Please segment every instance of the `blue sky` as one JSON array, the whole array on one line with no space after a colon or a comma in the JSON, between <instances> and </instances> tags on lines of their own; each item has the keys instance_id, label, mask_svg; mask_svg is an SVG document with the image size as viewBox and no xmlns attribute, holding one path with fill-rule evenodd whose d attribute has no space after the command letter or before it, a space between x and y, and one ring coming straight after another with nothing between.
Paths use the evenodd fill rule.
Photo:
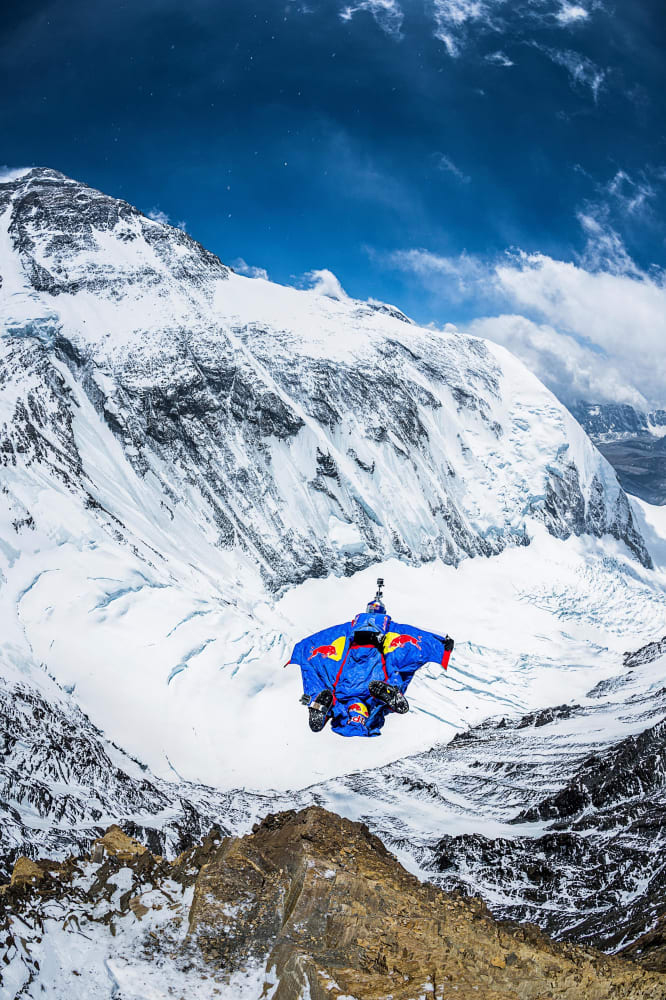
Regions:
<instances>
[{"instance_id":1,"label":"blue sky","mask_svg":"<svg viewBox=\"0 0 666 1000\"><path fill-rule=\"evenodd\" d=\"M393 301L421 322L462 323L516 313L584 346L590 337L570 315L564 324L552 309L552 281L565 281L567 272L545 265L570 263L592 278L611 274L644 294L646 284L662 288L665 259L666 131L664 119L666 16L659 0L282 0L210 0L82 3L22 2L4 13L0 41L0 162L10 167L46 164L181 225L226 262L266 269L272 279L296 284L311 270L330 268L350 295ZM625 397L657 405L666 382L647 371L632 373ZM611 395L611 383L579 390ZM526 336L498 334L512 348ZM497 277L511 250L507 280ZM609 355L603 340L586 346ZM621 371L623 358L609 358Z\"/></svg>"}]
</instances>

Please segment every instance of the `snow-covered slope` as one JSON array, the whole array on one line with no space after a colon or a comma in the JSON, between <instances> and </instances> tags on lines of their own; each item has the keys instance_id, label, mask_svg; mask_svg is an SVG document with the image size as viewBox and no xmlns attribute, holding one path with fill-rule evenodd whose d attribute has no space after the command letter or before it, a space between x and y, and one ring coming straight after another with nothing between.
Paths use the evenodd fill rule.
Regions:
<instances>
[{"instance_id":1,"label":"snow-covered slope","mask_svg":"<svg viewBox=\"0 0 666 1000\"><path fill-rule=\"evenodd\" d=\"M489 554L529 541L531 519L540 520L558 538L585 532L621 537L643 562L647 556L613 472L592 449L566 410L507 352L482 340L421 329L375 306L236 276L185 234L147 219L132 207L43 169L0 186L0 261L7 425L1 445L8 467L38 458L72 480L134 534L163 550L165 534L215 552L216 576L259 573L272 589L329 571L348 572L391 554L417 563L437 556L451 563L466 555ZM50 393L37 412L30 402L30 390L47 380Z\"/></svg>"},{"instance_id":2,"label":"snow-covered slope","mask_svg":"<svg viewBox=\"0 0 666 1000\"><path fill-rule=\"evenodd\" d=\"M488 342L417 327L395 309L239 277L186 235L51 170L34 170L0 186L0 658L5 725L0 790L6 818L5 850L80 845L110 818L121 819L168 851L200 832L213 815L239 829L284 793L428 750L489 716L520 714L573 699L619 672L622 652L664 635L665 587L614 473L572 417L514 357ZM453 633L458 642L450 675L424 668L411 689L412 713L391 720L380 740L349 741L307 730L297 673L282 666L300 635L351 616L369 600L378 570L389 580L390 610L398 619Z\"/></svg>"}]
</instances>

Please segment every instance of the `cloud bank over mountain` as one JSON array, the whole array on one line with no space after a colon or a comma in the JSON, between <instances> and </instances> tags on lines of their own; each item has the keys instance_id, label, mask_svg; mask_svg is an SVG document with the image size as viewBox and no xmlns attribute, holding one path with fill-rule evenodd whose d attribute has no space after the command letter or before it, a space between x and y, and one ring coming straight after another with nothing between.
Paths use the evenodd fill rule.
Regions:
<instances>
[{"instance_id":1,"label":"cloud bank over mountain","mask_svg":"<svg viewBox=\"0 0 666 1000\"><path fill-rule=\"evenodd\" d=\"M585 253L577 260L558 260L546 254L513 250L498 258L488 259L463 253L449 258L424 249L399 250L388 256L387 265L412 274L435 297L442 302L476 301L480 315L458 326L461 330L500 342L516 354L568 405L580 399L627 403L642 409L662 408L666 400L666 278L661 270L644 271L633 261L616 232L591 215L580 218L589 238Z\"/></svg>"}]
</instances>

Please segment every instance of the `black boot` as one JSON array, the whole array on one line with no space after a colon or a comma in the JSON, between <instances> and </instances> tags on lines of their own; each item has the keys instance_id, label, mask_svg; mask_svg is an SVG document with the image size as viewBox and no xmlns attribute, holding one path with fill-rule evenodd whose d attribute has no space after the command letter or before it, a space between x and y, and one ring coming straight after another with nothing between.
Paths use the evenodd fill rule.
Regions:
<instances>
[{"instance_id":1,"label":"black boot","mask_svg":"<svg viewBox=\"0 0 666 1000\"><path fill-rule=\"evenodd\" d=\"M369 691L375 698L385 704L393 711L399 714L406 714L409 710L409 703L398 687L390 685L385 682L376 680L369 683Z\"/></svg>"},{"instance_id":2,"label":"black boot","mask_svg":"<svg viewBox=\"0 0 666 1000\"><path fill-rule=\"evenodd\" d=\"M309 723L310 729L314 732L320 732L324 727L326 723L330 709L333 703L333 695L331 691L324 689L319 694L309 708Z\"/></svg>"}]
</instances>

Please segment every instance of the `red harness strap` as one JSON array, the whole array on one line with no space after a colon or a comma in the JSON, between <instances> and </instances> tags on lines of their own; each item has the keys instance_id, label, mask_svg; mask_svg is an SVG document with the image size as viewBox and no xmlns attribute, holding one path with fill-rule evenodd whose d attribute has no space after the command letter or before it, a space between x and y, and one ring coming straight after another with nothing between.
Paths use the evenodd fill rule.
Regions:
<instances>
[{"instance_id":1,"label":"red harness strap","mask_svg":"<svg viewBox=\"0 0 666 1000\"><path fill-rule=\"evenodd\" d=\"M352 647L350 645L341 662L340 667L336 676L334 680L332 688L333 698L333 704L335 704L337 700L336 696L335 691L343 670L349 651Z\"/></svg>"},{"instance_id":2,"label":"red harness strap","mask_svg":"<svg viewBox=\"0 0 666 1000\"><path fill-rule=\"evenodd\" d=\"M335 692L338 683L342 674L343 670L348 654L351 649L362 648L371 648L379 651L381 658L382 667L385 679L388 683L388 673L387 673L385 657L383 651L373 644L355 644L351 643L343 658L339 669L332 686L333 698L333 704L335 704L337 700Z\"/></svg>"}]
</instances>

